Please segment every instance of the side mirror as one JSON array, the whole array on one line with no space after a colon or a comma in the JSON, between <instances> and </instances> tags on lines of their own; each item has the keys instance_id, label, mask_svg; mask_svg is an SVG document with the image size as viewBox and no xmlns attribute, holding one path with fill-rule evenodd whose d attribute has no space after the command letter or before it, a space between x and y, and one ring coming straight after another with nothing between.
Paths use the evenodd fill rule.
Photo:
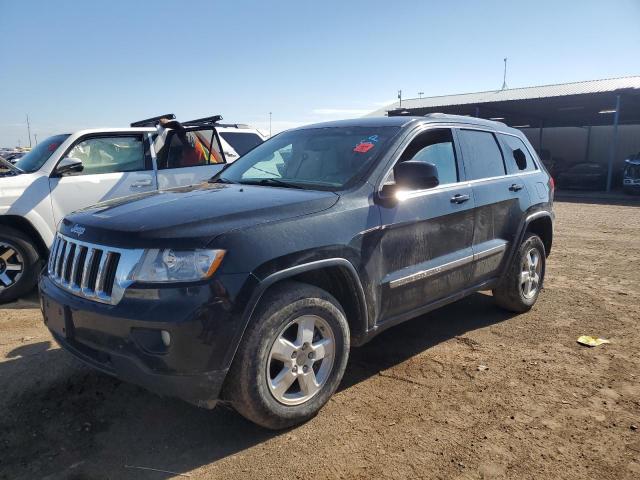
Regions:
<instances>
[{"instance_id":1,"label":"side mirror","mask_svg":"<svg viewBox=\"0 0 640 480\"><path fill-rule=\"evenodd\" d=\"M428 189L438 186L439 184L437 167L434 164L411 160L399 163L394 170L395 183L399 187L414 190Z\"/></svg>"},{"instance_id":2,"label":"side mirror","mask_svg":"<svg viewBox=\"0 0 640 480\"><path fill-rule=\"evenodd\" d=\"M74 173L78 173L83 171L84 167L82 161L76 158L69 157L65 157L59 162L55 172L57 176L62 176Z\"/></svg>"}]
</instances>

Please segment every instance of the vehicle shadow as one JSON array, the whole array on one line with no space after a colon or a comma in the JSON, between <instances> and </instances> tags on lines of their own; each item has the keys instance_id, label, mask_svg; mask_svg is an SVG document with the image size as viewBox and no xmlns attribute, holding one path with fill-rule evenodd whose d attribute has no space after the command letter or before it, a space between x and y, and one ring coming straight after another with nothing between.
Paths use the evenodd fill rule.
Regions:
<instances>
[{"instance_id":1,"label":"vehicle shadow","mask_svg":"<svg viewBox=\"0 0 640 480\"><path fill-rule=\"evenodd\" d=\"M287 432L267 431L247 421L227 407L221 406L212 411L202 410L178 400L162 398L79 365L62 349L49 349L48 341L29 346L21 346L7 353L0 365L0 376L3 386L0 393L0 479L29 478L93 479L110 478L160 479L172 477L170 473L135 469L130 467L148 467L169 472L186 472L217 461ZM459 302L386 331L364 346L353 350L341 389L347 389L440 343L470 331L506 320L512 316L495 307L490 296L475 294ZM30 384L20 387L20 383L30 378Z\"/></svg>"},{"instance_id":2,"label":"vehicle shadow","mask_svg":"<svg viewBox=\"0 0 640 480\"><path fill-rule=\"evenodd\" d=\"M15 310L28 309L39 308L39 294L37 288L35 288L29 292L18 299L4 304L0 304L0 310L4 309Z\"/></svg>"}]
</instances>

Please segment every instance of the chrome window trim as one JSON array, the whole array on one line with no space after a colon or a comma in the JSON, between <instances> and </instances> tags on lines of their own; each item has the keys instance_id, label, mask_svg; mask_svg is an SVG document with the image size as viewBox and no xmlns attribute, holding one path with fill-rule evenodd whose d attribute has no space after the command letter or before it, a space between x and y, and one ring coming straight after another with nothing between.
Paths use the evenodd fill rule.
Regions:
<instances>
[{"instance_id":1,"label":"chrome window trim","mask_svg":"<svg viewBox=\"0 0 640 480\"><path fill-rule=\"evenodd\" d=\"M385 171L377 185L376 190L379 194L385 184L385 180L393 169L398 160L411 142L419 135L429 130L438 129L475 130L482 131L494 134L505 134L522 140L519 135L501 130L492 130L474 125L442 123L444 124L429 124L418 127L411 133L405 144L399 147L394 154L395 158L391 164ZM536 167L534 170L503 175L470 180L459 180L458 182L440 185L431 189L411 190L405 192L414 194L407 198L413 198L427 194L425 192L430 192L446 190L448 188L471 186L476 183L506 178L511 178L540 173L541 169L535 161L536 157L529 151L530 155L534 158L534 163ZM458 147L454 137L454 147L457 151ZM526 142L523 142L528 151L529 149ZM456 157L456 163L460 160ZM460 174L459 168L457 168L459 176ZM499 142L498 147L501 149Z\"/></svg>"}]
</instances>

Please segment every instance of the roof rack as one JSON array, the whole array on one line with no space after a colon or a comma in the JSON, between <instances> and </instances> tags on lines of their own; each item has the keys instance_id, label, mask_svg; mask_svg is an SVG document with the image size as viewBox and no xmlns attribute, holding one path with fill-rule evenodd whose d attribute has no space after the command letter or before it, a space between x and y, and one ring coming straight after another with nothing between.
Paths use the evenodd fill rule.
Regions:
<instances>
[{"instance_id":1,"label":"roof rack","mask_svg":"<svg viewBox=\"0 0 640 480\"><path fill-rule=\"evenodd\" d=\"M206 125L211 125L217 123L223 119L222 115L215 115L213 116L205 117L197 119L184 122L181 122L183 126Z\"/></svg>"},{"instance_id":2,"label":"roof rack","mask_svg":"<svg viewBox=\"0 0 640 480\"><path fill-rule=\"evenodd\" d=\"M161 119L165 118L169 120L172 120L176 118L174 114L170 113L172 114L167 114L149 118L147 119L131 123L130 126L133 127L155 127L159 121Z\"/></svg>"}]
</instances>

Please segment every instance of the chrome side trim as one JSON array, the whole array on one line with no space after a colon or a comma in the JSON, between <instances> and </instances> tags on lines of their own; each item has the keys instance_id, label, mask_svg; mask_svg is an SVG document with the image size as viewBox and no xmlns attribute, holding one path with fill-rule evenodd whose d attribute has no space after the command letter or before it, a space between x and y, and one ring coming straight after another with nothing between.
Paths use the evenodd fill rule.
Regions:
<instances>
[{"instance_id":1,"label":"chrome side trim","mask_svg":"<svg viewBox=\"0 0 640 480\"><path fill-rule=\"evenodd\" d=\"M496 255L504 252L507 247L507 243L502 244L485 250L474 254L474 261L476 261Z\"/></svg>"},{"instance_id":2,"label":"chrome side trim","mask_svg":"<svg viewBox=\"0 0 640 480\"><path fill-rule=\"evenodd\" d=\"M473 254L429 269L423 270L407 276L388 282L391 289L395 288L440 274L466 265L495 255L503 253L506 249L508 244L505 241L505 243Z\"/></svg>"},{"instance_id":3,"label":"chrome side trim","mask_svg":"<svg viewBox=\"0 0 640 480\"><path fill-rule=\"evenodd\" d=\"M455 269L470 263L474 260L474 255L470 255L426 270L424 270L389 282L390 288L395 288L439 274L451 270Z\"/></svg>"}]
</instances>

